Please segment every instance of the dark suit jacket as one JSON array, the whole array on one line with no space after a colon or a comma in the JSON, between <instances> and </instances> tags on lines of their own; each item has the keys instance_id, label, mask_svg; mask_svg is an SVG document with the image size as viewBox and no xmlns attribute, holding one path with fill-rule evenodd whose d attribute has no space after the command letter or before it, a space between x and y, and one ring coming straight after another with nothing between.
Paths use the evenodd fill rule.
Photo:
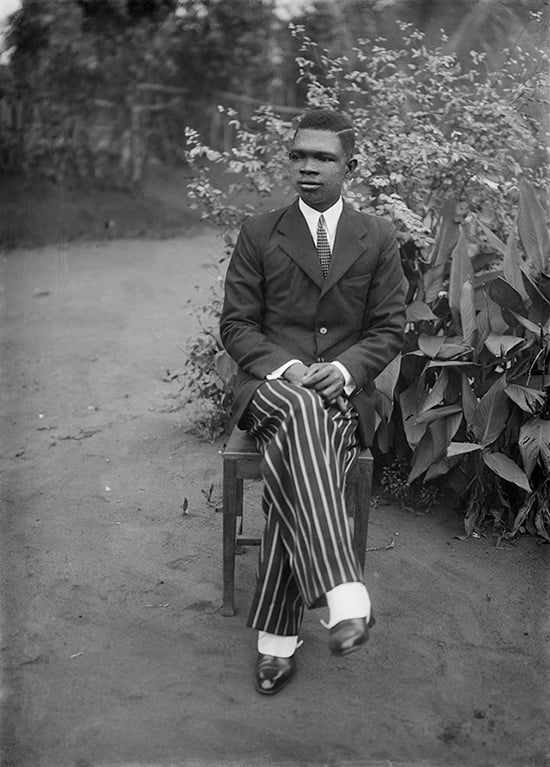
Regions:
<instances>
[{"instance_id":1,"label":"dark suit jacket","mask_svg":"<svg viewBox=\"0 0 550 767\"><path fill-rule=\"evenodd\" d=\"M235 421L239 423L256 389L269 374L293 358L305 363L339 360L352 374L357 388L350 398L358 413L361 443L368 446L372 443L374 427L374 379L400 350L403 342L405 285L394 229L385 219L361 213L345 203L338 225L329 274L325 280L309 229L296 201L288 207L250 218L243 225L226 274L225 297L220 326L223 345L239 367L233 410Z\"/></svg>"}]
</instances>

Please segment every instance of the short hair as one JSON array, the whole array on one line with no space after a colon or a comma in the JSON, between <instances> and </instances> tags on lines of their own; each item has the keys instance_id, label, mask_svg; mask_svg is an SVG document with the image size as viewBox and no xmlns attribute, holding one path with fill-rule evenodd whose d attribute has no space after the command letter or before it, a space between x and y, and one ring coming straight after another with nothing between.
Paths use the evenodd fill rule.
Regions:
<instances>
[{"instance_id":1,"label":"short hair","mask_svg":"<svg viewBox=\"0 0 550 767\"><path fill-rule=\"evenodd\" d=\"M347 158L349 159L353 156L355 148L355 132L351 121L348 116L341 112L330 108L317 108L306 112L299 121L295 135L299 130L304 129L322 130L336 133L340 138L341 143Z\"/></svg>"}]
</instances>

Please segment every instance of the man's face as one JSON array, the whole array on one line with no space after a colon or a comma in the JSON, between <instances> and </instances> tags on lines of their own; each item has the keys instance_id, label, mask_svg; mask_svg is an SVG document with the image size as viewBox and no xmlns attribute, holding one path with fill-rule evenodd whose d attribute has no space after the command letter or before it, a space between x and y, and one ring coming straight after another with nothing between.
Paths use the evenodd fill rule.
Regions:
<instances>
[{"instance_id":1,"label":"man's face","mask_svg":"<svg viewBox=\"0 0 550 767\"><path fill-rule=\"evenodd\" d=\"M290 176L293 187L306 204L322 212L332 206L340 197L345 177L355 169L356 161L347 159L339 137L335 132L307 128L299 130L296 134L289 154L290 164Z\"/></svg>"}]
</instances>

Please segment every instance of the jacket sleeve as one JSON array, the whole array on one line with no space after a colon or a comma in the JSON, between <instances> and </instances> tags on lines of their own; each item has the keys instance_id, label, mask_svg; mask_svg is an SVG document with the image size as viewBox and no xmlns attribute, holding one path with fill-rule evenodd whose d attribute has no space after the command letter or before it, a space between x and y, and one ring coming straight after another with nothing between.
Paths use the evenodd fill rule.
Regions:
<instances>
[{"instance_id":1,"label":"jacket sleeve","mask_svg":"<svg viewBox=\"0 0 550 767\"><path fill-rule=\"evenodd\" d=\"M383 225L389 225L382 240L376 269L371 278L364 322L364 329L361 339L339 354L336 359L345 366L353 377L358 390L373 382L376 377L402 349L404 338L405 314L405 294L406 284L401 264L398 245L393 227L384 221Z\"/></svg>"},{"instance_id":2,"label":"jacket sleeve","mask_svg":"<svg viewBox=\"0 0 550 767\"><path fill-rule=\"evenodd\" d=\"M243 225L229 264L225 280L225 296L220 322L221 339L225 349L241 369L258 378L263 379L275 370L291 361L296 356L272 341L262 331L262 319L264 312L264 274L262 253L263 241L253 228L252 224L249 220Z\"/></svg>"}]
</instances>

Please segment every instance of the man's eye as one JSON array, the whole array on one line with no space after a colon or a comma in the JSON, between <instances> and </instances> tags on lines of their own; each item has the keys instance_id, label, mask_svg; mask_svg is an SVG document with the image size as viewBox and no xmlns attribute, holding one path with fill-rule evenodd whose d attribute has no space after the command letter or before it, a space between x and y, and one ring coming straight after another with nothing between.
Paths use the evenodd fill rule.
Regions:
<instances>
[{"instance_id":1,"label":"man's eye","mask_svg":"<svg viewBox=\"0 0 550 767\"><path fill-rule=\"evenodd\" d=\"M289 159L292 161L296 161L300 160L302 156L299 153L295 152L290 152L289 155Z\"/></svg>"}]
</instances>

